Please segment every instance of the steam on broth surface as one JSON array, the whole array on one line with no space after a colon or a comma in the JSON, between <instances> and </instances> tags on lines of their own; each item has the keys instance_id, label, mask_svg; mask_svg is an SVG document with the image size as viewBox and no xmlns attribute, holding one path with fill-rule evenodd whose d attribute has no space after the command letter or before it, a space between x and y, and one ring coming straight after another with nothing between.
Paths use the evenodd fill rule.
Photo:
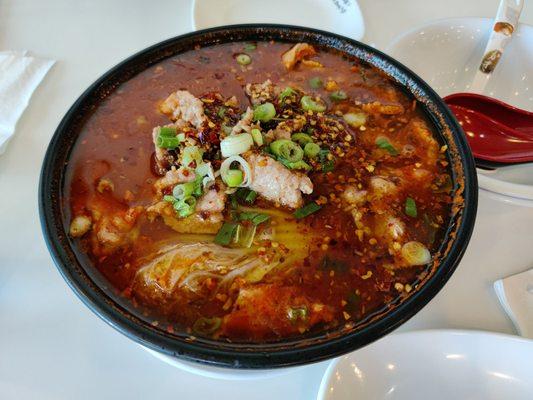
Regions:
<instances>
[{"instance_id":1,"label":"steam on broth surface","mask_svg":"<svg viewBox=\"0 0 533 400\"><path fill-rule=\"evenodd\" d=\"M250 342L277 340L346 325L352 327L399 297L406 297L426 271L449 219L451 182L446 155L414 102L378 71L357 61L304 43L259 42L223 44L191 51L161 62L128 81L106 99L85 124L70 161L65 190L71 236L113 286L170 332L183 331L199 336Z\"/></svg>"}]
</instances>

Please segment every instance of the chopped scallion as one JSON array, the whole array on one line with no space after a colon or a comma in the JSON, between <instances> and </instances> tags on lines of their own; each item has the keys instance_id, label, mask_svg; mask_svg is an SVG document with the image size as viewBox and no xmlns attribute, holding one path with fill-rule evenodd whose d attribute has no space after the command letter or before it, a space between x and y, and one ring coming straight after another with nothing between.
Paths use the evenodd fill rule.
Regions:
<instances>
[{"instance_id":1,"label":"chopped scallion","mask_svg":"<svg viewBox=\"0 0 533 400\"><path fill-rule=\"evenodd\" d=\"M301 208L297 209L294 213L295 218L300 219L308 216L320 210L322 208L317 203L313 202L311 202Z\"/></svg>"},{"instance_id":2,"label":"chopped scallion","mask_svg":"<svg viewBox=\"0 0 533 400\"><path fill-rule=\"evenodd\" d=\"M156 139L156 143L159 148L174 149L178 147L181 141L180 138L176 136L177 132L176 127L168 127L164 126L159 128L159 132Z\"/></svg>"},{"instance_id":3,"label":"chopped scallion","mask_svg":"<svg viewBox=\"0 0 533 400\"><path fill-rule=\"evenodd\" d=\"M177 131L176 127L164 126L159 128L159 136L166 137L176 137Z\"/></svg>"},{"instance_id":4,"label":"chopped scallion","mask_svg":"<svg viewBox=\"0 0 533 400\"><path fill-rule=\"evenodd\" d=\"M253 117L254 121L267 122L274 118L276 114L276 112L275 108L273 104L269 102L266 102L266 103L259 105L254 109L253 113Z\"/></svg>"},{"instance_id":5,"label":"chopped scallion","mask_svg":"<svg viewBox=\"0 0 533 400\"><path fill-rule=\"evenodd\" d=\"M321 78L319 77L314 77L309 80L309 84L311 88L316 89L323 87L323 82Z\"/></svg>"},{"instance_id":6,"label":"chopped scallion","mask_svg":"<svg viewBox=\"0 0 533 400\"><path fill-rule=\"evenodd\" d=\"M289 162L295 162L303 159L304 153L303 149L297 144L287 139L278 139L270 144L270 148L273 154L286 160Z\"/></svg>"},{"instance_id":7,"label":"chopped scallion","mask_svg":"<svg viewBox=\"0 0 533 400\"><path fill-rule=\"evenodd\" d=\"M244 53L243 53L236 55L236 59L237 63L243 66L250 64L252 61L251 57L248 55Z\"/></svg>"},{"instance_id":8,"label":"chopped scallion","mask_svg":"<svg viewBox=\"0 0 533 400\"><path fill-rule=\"evenodd\" d=\"M255 144L260 147L261 146L264 144L263 136L260 130L255 128L253 129L252 129L250 133Z\"/></svg>"},{"instance_id":9,"label":"chopped scallion","mask_svg":"<svg viewBox=\"0 0 533 400\"><path fill-rule=\"evenodd\" d=\"M320 112L324 112L326 109L326 105L322 103L323 102L317 100L317 101L313 100L310 96L303 96L301 100L301 106L303 110L307 111Z\"/></svg>"},{"instance_id":10,"label":"chopped scallion","mask_svg":"<svg viewBox=\"0 0 533 400\"><path fill-rule=\"evenodd\" d=\"M320 146L314 143L306 143L304 149L304 155L309 158L316 158L318 155L321 149L320 150Z\"/></svg>"},{"instance_id":11,"label":"chopped scallion","mask_svg":"<svg viewBox=\"0 0 533 400\"><path fill-rule=\"evenodd\" d=\"M227 108L223 106L221 106L218 111L217 114L218 117L220 118L224 118L225 114L227 110Z\"/></svg>"},{"instance_id":12,"label":"chopped scallion","mask_svg":"<svg viewBox=\"0 0 533 400\"><path fill-rule=\"evenodd\" d=\"M279 101L280 103L284 103L286 98L296 93L295 90L290 87L286 87L280 94L279 97Z\"/></svg>"},{"instance_id":13,"label":"chopped scallion","mask_svg":"<svg viewBox=\"0 0 533 400\"><path fill-rule=\"evenodd\" d=\"M308 312L307 307L303 306L301 307L290 307L287 311L287 317L292 323L296 323L298 320L303 321L305 321L308 317Z\"/></svg>"},{"instance_id":14,"label":"chopped scallion","mask_svg":"<svg viewBox=\"0 0 533 400\"><path fill-rule=\"evenodd\" d=\"M365 125L367 118L366 114L361 112L357 113L351 112L343 115L343 118L347 124L353 128L358 128L362 126L363 125Z\"/></svg>"},{"instance_id":15,"label":"chopped scallion","mask_svg":"<svg viewBox=\"0 0 533 400\"><path fill-rule=\"evenodd\" d=\"M347 99L347 95L344 91L340 90L338 91L332 92L329 97L330 97L331 100L336 102L345 100Z\"/></svg>"},{"instance_id":16,"label":"chopped scallion","mask_svg":"<svg viewBox=\"0 0 533 400\"><path fill-rule=\"evenodd\" d=\"M291 140L298 143L299 145L303 147L307 144L313 142L313 140L311 136L305 133L301 132L296 132L298 133L294 133L291 137Z\"/></svg>"},{"instance_id":17,"label":"chopped scallion","mask_svg":"<svg viewBox=\"0 0 533 400\"><path fill-rule=\"evenodd\" d=\"M302 170L310 171L312 168L309 164L302 160L299 160L295 162L290 162L280 157L277 160L289 169Z\"/></svg>"},{"instance_id":18,"label":"chopped scallion","mask_svg":"<svg viewBox=\"0 0 533 400\"><path fill-rule=\"evenodd\" d=\"M335 159L330 156L329 157L330 151L326 149L321 149L318 155L320 161L322 165L322 171L325 172L330 172L334 170L335 164Z\"/></svg>"},{"instance_id":19,"label":"chopped scallion","mask_svg":"<svg viewBox=\"0 0 533 400\"><path fill-rule=\"evenodd\" d=\"M386 137L381 136L376 139L376 144L379 148L384 149L394 156L398 155L399 153L396 149L389 141Z\"/></svg>"},{"instance_id":20,"label":"chopped scallion","mask_svg":"<svg viewBox=\"0 0 533 400\"><path fill-rule=\"evenodd\" d=\"M177 212L180 217L186 217L190 215L194 212L196 204L196 198L192 196L190 196L181 200L177 200L173 205L174 208Z\"/></svg>"},{"instance_id":21,"label":"chopped scallion","mask_svg":"<svg viewBox=\"0 0 533 400\"><path fill-rule=\"evenodd\" d=\"M173 197L178 200L181 200L192 195L195 190L195 182L186 182L188 183L179 184L175 186L172 193L173 193Z\"/></svg>"},{"instance_id":22,"label":"chopped scallion","mask_svg":"<svg viewBox=\"0 0 533 400\"><path fill-rule=\"evenodd\" d=\"M244 175L242 171L238 169L228 169L225 174L221 175L222 178L225 183L230 187L237 187L242 183L244 179Z\"/></svg>"},{"instance_id":23,"label":"chopped scallion","mask_svg":"<svg viewBox=\"0 0 533 400\"><path fill-rule=\"evenodd\" d=\"M231 243L237 230L238 224L233 222L225 222L220 229L215 237L214 242L217 244L226 246Z\"/></svg>"},{"instance_id":24,"label":"chopped scallion","mask_svg":"<svg viewBox=\"0 0 533 400\"><path fill-rule=\"evenodd\" d=\"M256 49L257 47L255 43L246 43L244 46L244 50L247 51L252 51Z\"/></svg>"},{"instance_id":25,"label":"chopped scallion","mask_svg":"<svg viewBox=\"0 0 533 400\"><path fill-rule=\"evenodd\" d=\"M258 225L262 223L267 221L270 217L269 215L255 212L243 212L239 214L238 219L242 221L251 221L252 224L257 226Z\"/></svg>"},{"instance_id":26,"label":"chopped scallion","mask_svg":"<svg viewBox=\"0 0 533 400\"><path fill-rule=\"evenodd\" d=\"M406 215L407 215L414 218L417 217L417 208L416 203L414 199L410 197L407 197L405 204L405 211Z\"/></svg>"}]
</instances>

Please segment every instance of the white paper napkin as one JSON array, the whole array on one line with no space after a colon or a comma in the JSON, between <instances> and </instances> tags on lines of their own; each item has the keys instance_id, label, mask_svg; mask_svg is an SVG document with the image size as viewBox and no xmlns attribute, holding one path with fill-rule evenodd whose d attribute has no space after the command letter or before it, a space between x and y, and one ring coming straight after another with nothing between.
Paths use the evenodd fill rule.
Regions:
<instances>
[{"instance_id":1,"label":"white paper napkin","mask_svg":"<svg viewBox=\"0 0 533 400\"><path fill-rule=\"evenodd\" d=\"M5 51L0 53L0 155L4 152L7 146L8 141L14 135L16 124L23 112L26 108L33 93L54 63L55 61L35 57L28 54L27 51Z\"/></svg>"},{"instance_id":2,"label":"white paper napkin","mask_svg":"<svg viewBox=\"0 0 533 400\"><path fill-rule=\"evenodd\" d=\"M533 339L533 269L529 270L494 282L494 287L500 302L505 311L509 316L518 332L522 336Z\"/></svg>"}]
</instances>

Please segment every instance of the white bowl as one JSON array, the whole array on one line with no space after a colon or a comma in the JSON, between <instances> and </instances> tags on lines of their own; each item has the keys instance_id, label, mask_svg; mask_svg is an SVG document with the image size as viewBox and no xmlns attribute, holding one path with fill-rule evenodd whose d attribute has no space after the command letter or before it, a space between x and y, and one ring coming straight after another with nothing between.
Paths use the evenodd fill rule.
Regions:
<instances>
[{"instance_id":1,"label":"white bowl","mask_svg":"<svg viewBox=\"0 0 533 400\"><path fill-rule=\"evenodd\" d=\"M155 351L141 345L142 348L158 359L172 366L184 371L197 375L213 379L230 380L252 380L276 377L297 371L306 366L270 369L235 369L218 367L194 362L190 362Z\"/></svg>"},{"instance_id":2,"label":"white bowl","mask_svg":"<svg viewBox=\"0 0 533 400\"><path fill-rule=\"evenodd\" d=\"M484 18L454 18L435 21L414 29L396 38L387 48L387 53L406 65L425 80L443 97L451 93L468 92L471 80L479 64L493 23L492 19ZM483 94L496 98L513 105L528 110L533 110L533 27L524 24L520 24L487 85ZM478 170L479 186L483 189L520 199L533 200L533 163L493 172Z\"/></svg>"},{"instance_id":3,"label":"white bowl","mask_svg":"<svg viewBox=\"0 0 533 400\"><path fill-rule=\"evenodd\" d=\"M194 29L202 29L216 26L249 23L271 23L295 25L324 30L340 34L358 40L363 37L365 28L363 18L357 2L353 0L330 1L325 0L198 0L193 0L192 15Z\"/></svg>"},{"instance_id":4,"label":"white bowl","mask_svg":"<svg viewBox=\"0 0 533 400\"><path fill-rule=\"evenodd\" d=\"M441 330L429 330L390 335L364 348L337 359L331 364L323 378L318 395L318 400L379 399L388 399L393 400L416 399L447 400L451 399L492 400L500 399L527 400L533 399L533 341L513 336L475 331Z\"/></svg>"}]
</instances>

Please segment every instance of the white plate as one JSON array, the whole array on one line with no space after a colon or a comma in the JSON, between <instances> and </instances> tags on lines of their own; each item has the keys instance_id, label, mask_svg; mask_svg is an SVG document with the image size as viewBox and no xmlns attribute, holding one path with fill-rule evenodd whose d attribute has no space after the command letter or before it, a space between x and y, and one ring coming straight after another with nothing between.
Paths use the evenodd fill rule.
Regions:
<instances>
[{"instance_id":1,"label":"white plate","mask_svg":"<svg viewBox=\"0 0 533 400\"><path fill-rule=\"evenodd\" d=\"M413 332L391 335L360 350L335 360L328 369L322 381L318 396L318 400L379 399L398 400L402 399L415 400L419 399L444 400L456 399L467 400L533 399L533 341L513 336L475 331L434 330Z\"/></svg>"},{"instance_id":2,"label":"white plate","mask_svg":"<svg viewBox=\"0 0 533 400\"><path fill-rule=\"evenodd\" d=\"M286 24L309 27L334 32L358 40L363 37L365 28L363 18L357 2L353 0L193 0L192 16L194 29L202 29L216 26L247 23L271 23Z\"/></svg>"},{"instance_id":3,"label":"white plate","mask_svg":"<svg viewBox=\"0 0 533 400\"><path fill-rule=\"evenodd\" d=\"M388 46L387 53L406 65L425 80L442 96L458 92L467 92L473 75L481 58L493 21L487 18L452 18L433 22L414 29L400 36ZM491 96L526 110L533 110L533 27L521 23L506 49L483 94ZM479 185L483 189L521 199L533 200L533 163L526 166L513 167L507 170L488 173L478 171Z\"/></svg>"}]
</instances>

